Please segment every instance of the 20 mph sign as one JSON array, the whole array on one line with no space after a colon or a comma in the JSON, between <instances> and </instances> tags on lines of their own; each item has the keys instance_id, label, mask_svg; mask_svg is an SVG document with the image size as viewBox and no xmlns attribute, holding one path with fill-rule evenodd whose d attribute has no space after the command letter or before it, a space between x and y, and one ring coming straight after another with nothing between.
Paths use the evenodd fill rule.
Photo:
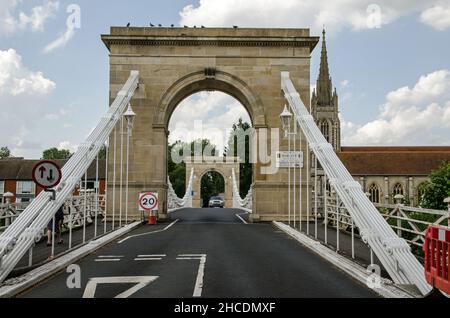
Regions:
<instances>
[{"instance_id":1,"label":"20 mph sign","mask_svg":"<svg viewBox=\"0 0 450 318\"><path fill-rule=\"evenodd\" d=\"M147 193L142 193L140 194L139 203L139 210L142 211L146 212L153 211L157 211L158 209L158 193L154 192L145 192Z\"/></svg>"},{"instance_id":2,"label":"20 mph sign","mask_svg":"<svg viewBox=\"0 0 450 318\"><path fill-rule=\"evenodd\" d=\"M44 189L48 189L53 188L58 185L61 180L62 176L62 172L58 165L53 162L49 161L41 161L33 168L32 175L33 181L39 186Z\"/></svg>"}]
</instances>

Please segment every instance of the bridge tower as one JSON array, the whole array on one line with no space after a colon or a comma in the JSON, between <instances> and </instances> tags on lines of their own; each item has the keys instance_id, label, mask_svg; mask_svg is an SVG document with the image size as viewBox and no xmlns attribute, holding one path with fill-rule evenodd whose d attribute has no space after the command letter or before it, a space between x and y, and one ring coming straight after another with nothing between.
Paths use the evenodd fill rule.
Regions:
<instances>
[{"instance_id":1,"label":"bridge tower","mask_svg":"<svg viewBox=\"0 0 450 318\"><path fill-rule=\"evenodd\" d=\"M288 149L288 141L280 136L282 129L279 116L285 104L285 99L280 89L281 72L288 70L306 105L310 106L310 64L311 54L319 41L319 37L311 37L309 29L189 28L112 27L110 34L101 36L110 53L110 96L114 97L129 75L130 70L138 70L140 75L139 88L131 101L133 109L137 113L130 148L129 187L129 211L137 211L137 200L140 191L158 191L160 200L160 216L167 212L167 153L168 125L173 112L182 100L197 92L214 90L226 93L236 98L247 110L258 138L258 160L253 165L253 221L287 220L288 216L288 169L276 169L277 151ZM108 201L112 199L113 157L110 151L108 175ZM306 142L301 150L306 151ZM120 154L120 143L116 148ZM304 185L304 198L307 191Z\"/></svg>"}]
</instances>

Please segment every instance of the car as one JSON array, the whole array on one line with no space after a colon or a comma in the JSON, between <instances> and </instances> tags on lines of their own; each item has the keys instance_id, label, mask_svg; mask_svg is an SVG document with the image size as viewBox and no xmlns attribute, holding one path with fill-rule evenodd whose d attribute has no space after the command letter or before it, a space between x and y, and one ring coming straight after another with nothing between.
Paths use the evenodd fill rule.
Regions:
<instances>
[{"instance_id":1,"label":"car","mask_svg":"<svg viewBox=\"0 0 450 318\"><path fill-rule=\"evenodd\" d=\"M224 208L224 205L225 203L223 198L219 196L215 196L210 198L209 205L210 208Z\"/></svg>"}]
</instances>

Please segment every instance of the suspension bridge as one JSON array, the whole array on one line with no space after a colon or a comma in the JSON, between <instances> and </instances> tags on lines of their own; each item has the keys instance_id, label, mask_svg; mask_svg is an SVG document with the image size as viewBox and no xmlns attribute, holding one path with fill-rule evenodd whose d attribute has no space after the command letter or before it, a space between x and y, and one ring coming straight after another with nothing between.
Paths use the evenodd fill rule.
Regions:
<instances>
[{"instance_id":1,"label":"suspension bridge","mask_svg":"<svg viewBox=\"0 0 450 318\"><path fill-rule=\"evenodd\" d=\"M411 242L401 237L387 219L369 199L347 170L321 132L304 101L309 100L309 56L319 39L309 36L309 30L237 29L180 30L176 29L112 28L110 35L101 36L111 54L111 106L91 134L62 169L62 178L54 193L42 192L20 213L3 216L6 221L0 239L0 296L89 298L96 297L393 297L421 297L433 290L426 280L424 266L411 249ZM265 140L259 142L260 158L254 165L254 182L246 197L240 197L238 166L229 168L225 177L231 200L229 209L201 209L195 206L200 169L194 166L187 170L185 196L178 198L166 173L167 153L167 123L176 105L186 96L202 89L217 89L236 96L249 111L258 137ZM39 241L60 206L66 206L65 225L69 241L68 251L55 248L53 239L50 258L33 268L33 253L43 249ZM92 165L98 168L99 152L107 144L106 195L100 195L96 185L94 192L81 191L75 199L74 190ZM274 154L281 148L290 150L292 143L298 146L306 160L305 165L273 170L270 160L261 155L261 149ZM159 194L159 224L152 227L142 225L142 214L137 210L139 193L153 191ZM68 285L69 269L75 263L81 269L80 284ZM278 141L267 129L281 127L288 133ZM30 270L22 275L14 274L19 264L27 264ZM325 179L320 190L318 182L319 169ZM446 212L433 211L442 214L439 223L448 220ZM417 235L425 238L425 231Z\"/></svg>"}]
</instances>

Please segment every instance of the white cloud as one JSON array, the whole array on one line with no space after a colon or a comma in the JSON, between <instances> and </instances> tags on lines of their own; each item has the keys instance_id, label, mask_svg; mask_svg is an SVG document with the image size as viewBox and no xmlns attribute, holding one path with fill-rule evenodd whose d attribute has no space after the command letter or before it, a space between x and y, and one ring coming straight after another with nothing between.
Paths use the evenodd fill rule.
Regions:
<instances>
[{"instance_id":1,"label":"white cloud","mask_svg":"<svg viewBox=\"0 0 450 318\"><path fill-rule=\"evenodd\" d=\"M423 23L431 26L437 30L443 31L450 28L450 3L446 3L448 4L438 5L434 6L426 10L422 13L420 18Z\"/></svg>"},{"instance_id":2,"label":"white cloud","mask_svg":"<svg viewBox=\"0 0 450 318\"><path fill-rule=\"evenodd\" d=\"M50 43L44 48L43 52L47 54L52 52L57 49L64 47L73 37L75 33L75 32L74 28L70 27L68 27L66 31L60 35L57 39Z\"/></svg>"},{"instance_id":3,"label":"white cloud","mask_svg":"<svg viewBox=\"0 0 450 318\"><path fill-rule=\"evenodd\" d=\"M40 140L36 138L36 133L29 133L44 124L40 119L48 112L46 109L46 99L56 86L54 82L44 76L42 72L29 70L23 63L20 55L13 48L5 51L0 50L0 116L2 125L0 125L0 144L9 147L14 155L19 156L31 157L41 149Z\"/></svg>"},{"instance_id":4,"label":"white cloud","mask_svg":"<svg viewBox=\"0 0 450 318\"><path fill-rule=\"evenodd\" d=\"M69 141L64 141L60 143L59 144L57 148L59 150L68 150L73 153L75 153L78 149L78 145L73 144Z\"/></svg>"},{"instance_id":5,"label":"white cloud","mask_svg":"<svg viewBox=\"0 0 450 318\"><path fill-rule=\"evenodd\" d=\"M170 125L170 132L169 142L175 142L179 140L189 142L201 138L209 139L222 152L228 139L228 132L241 117L244 121L251 122L248 114L244 107L234 98L222 92L202 92L194 95L187 98L179 104L171 118Z\"/></svg>"},{"instance_id":6,"label":"white cloud","mask_svg":"<svg viewBox=\"0 0 450 318\"><path fill-rule=\"evenodd\" d=\"M342 80L344 81L340 81L342 82L340 83L343 88L347 88L349 86L350 82L349 80Z\"/></svg>"},{"instance_id":7,"label":"white cloud","mask_svg":"<svg viewBox=\"0 0 450 318\"><path fill-rule=\"evenodd\" d=\"M59 1L51 0L47 0L41 5L33 7L28 15L22 11L16 13L18 5L23 2L20 0L0 0L0 35L12 35L18 31L30 29L31 31L35 32L44 30L44 25L49 18L53 17L55 12L59 9Z\"/></svg>"},{"instance_id":8,"label":"white cloud","mask_svg":"<svg viewBox=\"0 0 450 318\"><path fill-rule=\"evenodd\" d=\"M325 0L308 1L290 0L279 1L275 0L254 0L250 1L234 0L200 0L199 6L187 5L180 13L180 25L228 26L237 25L243 27L310 27L316 34L324 24L331 33L347 28L358 30L376 27L377 23L373 24L378 19L381 26L391 23L400 17L426 10L443 1L437 0L426 1L418 0L403 1L379 0L374 7L373 0L337 0L333 1ZM379 8L380 12L379 18L373 18Z\"/></svg>"},{"instance_id":9,"label":"white cloud","mask_svg":"<svg viewBox=\"0 0 450 318\"><path fill-rule=\"evenodd\" d=\"M31 95L45 95L51 92L55 88L56 84L43 76L42 72L33 72L24 67L21 56L13 49L10 49L5 51L0 50L0 95L3 94L15 96L24 94Z\"/></svg>"},{"instance_id":10,"label":"white cloud","mask_svg":"<svg viewBox=\"0 0 450 318\"><path fill-rule=\"evenodd\" d=\"M386 102L380 109L378 116L372 121L363 125L359 125L343 120L342 124L343 138L343 144L350 145L439 145L450 144L450 70L440 70L421 77L413 88L403 87L389 93L386 98Z\"/></svg>"}]
</instances>

